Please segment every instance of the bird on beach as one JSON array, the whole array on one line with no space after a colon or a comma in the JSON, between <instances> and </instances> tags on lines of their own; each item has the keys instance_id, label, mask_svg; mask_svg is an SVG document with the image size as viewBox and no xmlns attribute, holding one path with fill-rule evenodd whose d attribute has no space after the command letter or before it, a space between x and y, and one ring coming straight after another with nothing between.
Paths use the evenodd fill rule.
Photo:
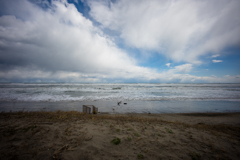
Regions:
<instances>
[{"instance_id":1,"label":"bird on beach","mask_svg":"<svg viewBox=\"0 0 240 160\"><path fill-rule=\"evenodd\" d=\"M114 107L116 106L113 106L112 109L113 112L115 112L115 108Z\"/></svg>"},{"instance_id":2,"label":"bird on beach","mask_svg":"<svg viewBox=\"0 0 240 160\"><path fill-rule=\"evenodd\" d=\"M121 101L117 103L119 104L117 105L120 105L122 101Z\"/></svg>"}]
</instances>

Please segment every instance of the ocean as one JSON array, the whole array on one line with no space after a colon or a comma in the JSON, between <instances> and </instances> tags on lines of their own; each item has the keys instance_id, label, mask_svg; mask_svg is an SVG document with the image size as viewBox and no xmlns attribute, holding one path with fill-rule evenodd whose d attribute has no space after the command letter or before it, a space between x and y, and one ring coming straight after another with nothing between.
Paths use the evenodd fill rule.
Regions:
<instances>
[{"instance_id":1,"label":"ocean","mask_svg":"<svg viewBox=\"0 0 240 160\"><path fill-rule=\"evenodd\" d=\"M65 110L76 110L81 111L84 104L90 105L94 105L99 108L99 112L118 113L179 113L202 112L240 112L240 84L169 84L165 83L153 84L142 83L124 84L113 83L105 84L56 83L46 83L42 84L38 83L37 84L31 83L5 83L0 85L0 111L17 111L21 110L28 111L35 111L42 110L46 111Z\"/></svg>"}]
</instances>

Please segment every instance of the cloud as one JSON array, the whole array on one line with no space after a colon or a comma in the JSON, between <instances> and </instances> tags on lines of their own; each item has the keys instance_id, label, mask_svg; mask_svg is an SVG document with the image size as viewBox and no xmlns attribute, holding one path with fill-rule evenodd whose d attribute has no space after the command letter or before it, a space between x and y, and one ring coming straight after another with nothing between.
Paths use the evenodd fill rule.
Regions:
<instances>
[{"instance_id":1,"label":"cloud","mask_svg":"<svg viewBox=\"0 0 240 160\"><path fill-rule=\"evenodd\" d=\"M166 66L170 67L171 63L167 63Z\"/></svg>"},{"instance_id":2,"label":"cloud","mask_svg":"<svg viewBox=\"0 0 240 160\"><path fill-rule=\"evenodd\" d=\"M78 4L78 0L74 0L74 2Z\"/></svg>"},{"instance_id":3,"label":"cloud","mask_svg":"<svg viewBox=\"0 0 240 160\"><path fill-rule=\"evenodd\" d=\"M0 82L8 82L9 79L14 80L13 82L70 82L84 82L88 83L105 82L126 82L126 79L120 79L118 73L114 75L106 75L99 73L85 73L61 71L52 72L50 71L45 71L37 69L31 68L18 67L14 69L6 71L0 71ZM132 82L158 82L179 83L240 83L240 75L235 76L231 76L217 77L218 76L210 77L201 77L187 74L183 74L177 73L178 70L171 69L171 70L165 72L159 73L147 70L136 78L136 75L128 74L121 76L126 78L127 75L129 80L133 80ZM149 77L148 79L145 77Z\"/></svg>"},{"instance_id":4,"label":"cloud","mask_svg":"<svg viewBox=\"0 0 240 160\"><path fill-rule=\"evenodd\" d=\"M192 64L182 64L184 65L175 66L173 70L172 68L172 71L180 73L189 73L192 69L193 68Z\"/></svg>"},{"instance_id":5,"label":"cloud","mask_svg":"<svg viewBox=\"0 0 240 160\"><path fill-rule=\"evenodd\" d=\"M150 0L146 1L142 0L121 0L114 2L106 0L99 1L97 0L89 0L88 3L91 9L90 14L94 19L100 23L102 28L107 28L116 31L128 46L144 50L156 52L165 56L175 62L184 62L197 64L201 64L201 56L211 53L218 53L226 47L239 45L240 39L240 29L239 25L240 21L240 16L233 16L240 14L240 2L237 0L224 1L226 0L201 1L195 0L167 1L163 0Z\"/></svg>"},{"instance_id":6,"label":"cloud","mask_svg":"<svg viewBox=\"0 0 240 160\"><path fill-rule=\"evenodd\" d=\"M212 55L212 58L215 58L221 56L218 54L214 54L216 55Z\"/></svg>"},{"instance_id":7,"label":"cloud","mask_svg":"<svg viewBox=\"0 0 240 160\"><path fill-rule=\"evenodd\" d=\"M158 1L152 1L153 13L147 8L146 15L141 13L137 8L133 8L142 16L143 22L147 22L147 17L151 13L153 17L152 22L147 26L138 19L134 20L140 25L137 27L131 22L129 18L135 18L135 13L129 13L131 8L137 1L130 1L128 10L125 3L119 2L129 15L122 14L123 18L120 22L118 12L119 8L108 11L104 3L89 1L95 8L94 3L99 3L99 7L91 10L92 14L101 12L101 10L107 13L99 14L103 26L94 26L92 22L79 13L73 4L69 4L66 0L52 1L51 5L46 1L41 1L37 5L26 0L9 0L0 2L1 9L0 24L0 81L3 82L99 82L170 82L174 83L179 82L224 82L228 80L230 82L240 82L240 78L232 77L227 77L221 78L215 77L200 77L188 74L193 68L194 61L172 68L167 71L161 72L157 69L139 66L138 61L125 51L116 45L114 39L110 36L105 34L101 27L107 27L119 31L123 39L132 46L139 46L139 48L161 51L166 50L167 57L172 57L177 49L181 46L182 42L177 46L173 45L169 38L170 30L166 30L166 48L162 47L163 40L160 36L165 32L158 29L154 28L153 32L146 33L154 24L158 24L158 16L154 21L155 12L158 12ZM184 50L184 55L178 55L175 57L186 57L183 61L188 61L189 52ZM139 7L144 7L143 3L150 3L147 1L140 1ZM175 38L179 36L173 34L173 39L179 39L181 42L183 38ZM133 42L137 34L141 35L137 41ZM116 18L114 23L111 16ZM43 8L38 5L48 6ZM166 24L161 24L167 29ZM104 18L104 14L110 17ZM168 67L173 64L167 63ZM166 4L170 2L165 2L162 8ZM128 32L132 38L127 36ZM142 27L147 27L145 31ZM183 32L187 33L184 28ZM141 28L143 32L140 34ZM171 13L166 12L167 15ZM175 49L171 48L175 46Z\"/></svg>"},{"instance_id":8,"label":"cloud","mask_svg":"<svg viewBox=\"0 0 240 160\"><path fill-rule=\"evenodd\" d=\"M68 4L67 2L53 1L53 6L45 11L33 4L27 1L23 1L24 5L16 6L22 8L31 15L31 18L23 16L19 17L16 15L15 10L12 9L11 15L4 15L0 17L0 53L1 57L0 62L2 72L6 69L6 73L9 70L15 71L15 68L32 68L46 72L77 72L83 74L85 73L92 74L96 73L106 75L126 75L125 78L142 76L142 73L149 72L153 70L142 67L136 66L136 61L125 52L118 48L108 37L104 36L102 32L98 28L94 27L91 21L83 17L81 13L79 13L73 4ZM11 8L15 6L7 6ZM128 74L132 74L132 76L128 76Z\"/></svg>"},{"instance_id":9,"label":"cloud","mask_svg":"<svg viewBox=\"0 0 240 160\"><path fill-rule=\"evenodd\" d=\"M212 60L213 63L218 63L223 62L223 60Z\"/></svg>"}]
</instances>

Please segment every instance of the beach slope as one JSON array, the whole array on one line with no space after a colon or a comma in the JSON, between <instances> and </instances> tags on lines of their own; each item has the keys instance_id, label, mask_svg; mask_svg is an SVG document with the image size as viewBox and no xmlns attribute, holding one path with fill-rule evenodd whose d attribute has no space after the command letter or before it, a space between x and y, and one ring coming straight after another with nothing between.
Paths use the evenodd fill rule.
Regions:
<instances>
[{"instance_id":1,"label":"beach slope","mask_svg":"<svg viewBox=\"0 0 240 160\"><path fill-rule=\"evenodd\" d=\"M240 113L203 113L181 114L118 114L114 115L106 114L91 115L73 111L65 112L61 110L56 112L26 112L0 113L0 151L1 159L62 159L66 160L83 159L97 159L101 160L108 159L186 159L240 159Z\"/></svg>"}]
</instances>

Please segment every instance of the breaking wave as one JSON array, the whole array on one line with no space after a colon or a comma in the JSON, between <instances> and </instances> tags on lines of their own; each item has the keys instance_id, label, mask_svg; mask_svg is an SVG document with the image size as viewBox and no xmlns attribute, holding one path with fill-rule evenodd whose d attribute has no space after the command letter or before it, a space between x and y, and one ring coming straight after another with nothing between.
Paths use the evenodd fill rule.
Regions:
<instances>
[{"instance_id":1,"label":"breaking wave","mask_svg":"<svg viewBox=\"0 0 240 160\"><path fill-rule=\"evenodd\" d=\"M157 100L200 100L221 100L236 101L240 101L240 84L56 84L33 84L13 83L11 84L0 84L0 101L14 101L47 102L72 101L119 101L123 100L127 101L138 100L152 101Z\"/></svg>"}]
</instances>

